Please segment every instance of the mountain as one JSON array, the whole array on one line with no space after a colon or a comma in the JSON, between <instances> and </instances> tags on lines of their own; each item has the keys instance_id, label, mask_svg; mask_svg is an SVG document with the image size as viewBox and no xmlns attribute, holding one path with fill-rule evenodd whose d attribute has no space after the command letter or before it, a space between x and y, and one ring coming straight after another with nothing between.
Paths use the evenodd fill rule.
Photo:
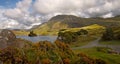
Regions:
<instances>
[{"instance_id":1,"label":"mountain","mask_svg":"<svg viewBox=\"0 0 120 64\"><path fill-rule=\"evenodd\" d=\"M57 35L58 31L62 29L73 28L78 28L87 26L95 24L102 25L100 26L113 27L120 26L120 16L109 18L97 18L99 17L93 18L83 18L72 15L58 15L53 17L49 20L47 20L49 21L40 25L38 25L34 27L31 29L29 30L33 30L36 34L41 35ZM19 34L19 32L16 33ZM21 31L20 34L22 34Z\"/></svg>"},{"instance_id":2,"label":"mountain","mask_svg":"<svg viewBox=\"0 0 120 64\"><path fill-rule=\"evenodd\" d=\"M115 17L111 18L96 18L98 17L94 18L83 18L71 15L58 15L54 17L53 17L47 22L41 25L36 28L33 29L34 32L38 34L45 35L56 35L60 29L73 28L77 28L86 26L96 24L103 26L109 27L113 27L120 26L120 16Z\"/></svg>"}]
</instances>

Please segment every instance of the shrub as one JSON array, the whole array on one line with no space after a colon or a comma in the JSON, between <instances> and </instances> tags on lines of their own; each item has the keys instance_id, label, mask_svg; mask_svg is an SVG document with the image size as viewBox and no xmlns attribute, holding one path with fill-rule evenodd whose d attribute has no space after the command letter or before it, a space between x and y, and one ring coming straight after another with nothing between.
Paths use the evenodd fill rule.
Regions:
<instances>
[{"instance_id":1,"label":"shrub","mask_svg":"<svg viewBox=\"0 0 120 64\"><path fill-rule=\"evenodd\" d=\"M93 64L107 64L107 62L103 60L99 59L95 59L95 63Z\"/></svg>"},{"instance_id":2,"label":"shrub","mask_svg":"<svg viewBox=\"0 0 120 64\"><path fill-rule=\"evenodd\" d=\"M79 53L78 56L79 58L80 56L79 62L78 60L76 64L107 64L107 62L103 60L99 59L94 59L90 57L83 53Z\"/></svg>"},{"instance_id":3,"label":"shrub","mask_svg":"<svg viewBox=\"0 0 120 64\"><path fill-rule=\"evenodd\" d=\"M114 34L112 28L106 28L106 32L103 34L102 39L103 40L113 40L114 38Z\"/></svg>"},{"instance_id":4,"label":"shrub","mask_svg":"<svg viewBox=\"0 0 120 64\"><path fill-rule=\"evenodd\" d=\"M69 58L65 58L64 60L63 58L63 63L66 64L70 64L70 59Z\"/></svg>"},{"instance_id":5,"label":"shrub","mask_svg":"<svg viewBox=\"0 0 120 64\"><path fill-rule=\"evenodd\" d=\"M33 31L29 31L31 32L28 34L28 36L33 37L33 36L37 36Z\"/></svg>"},{"instance_id":6,"label":"shrub","mask_svg":"<svg viewBox=\"0 0 120 64\"><path fill-rule=\"evenodd\" d=\"M88 33L88 31L84 29L82 29L78 31L75 33L78 35L87 35Z\"/></svg>"},{"instance_id":7,"label":"shrub","mask_svg":"<svg viewBox=\"0 0 120 64\"><path fill-rule=\"evenodd\" d=\"M3 63L10 64L21 64L19 63L23 64L27 64L28 62L26 58L25 59L24 54L23 56L21 52L23 51L21 51L16 48L13 48L9 47L7 48L6 48L2 50L1 49L0 55L0 59Z\"/></svg>"},{"instance_id":8,"label":"shrub","mask_svg":"<svg viewBox=\"0 0 120 64\"><path fill-rule=\"evenodd\" d=\"M51 60L47 58L46 59L42 59L41 63L44 64L51 64Z\"/></svg>"}]
</instances>

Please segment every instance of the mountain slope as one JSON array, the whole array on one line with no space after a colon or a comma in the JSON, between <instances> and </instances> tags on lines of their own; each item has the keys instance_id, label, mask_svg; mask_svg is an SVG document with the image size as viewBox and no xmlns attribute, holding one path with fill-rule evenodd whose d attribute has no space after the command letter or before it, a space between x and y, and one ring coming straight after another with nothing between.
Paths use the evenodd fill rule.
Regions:
<instances>
[{"instance_id":1,"label":"mountain slope","mask_svg":"<svg viewBox=\"0 0 120 64\"><path fill-rule=\"evenodd\" d=\"M83 18L71 15L58 15L54 17L53 17L47 22L38 27L32 30L36 33L42 35L57 35L57 34L60 29L73 28L77 28L86 26L96 24L109 27L120 26L120 17L118 16L119 17L107 18L108 19L100 18Z\"/></svg>"}]
</instances>

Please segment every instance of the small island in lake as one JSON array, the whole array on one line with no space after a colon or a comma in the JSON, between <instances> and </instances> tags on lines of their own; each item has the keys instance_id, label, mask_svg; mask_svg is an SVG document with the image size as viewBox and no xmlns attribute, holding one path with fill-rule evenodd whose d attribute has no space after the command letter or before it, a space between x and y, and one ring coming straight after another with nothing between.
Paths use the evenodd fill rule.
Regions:
<instances>
[{"instance_id":1,"label":"small island in lake","mask_svg":"<svg viewBox=\"0 0 120 64\"><path fill-rule=\"evenodd\" d=\"M33 32L33 31L29 31L31 32L27 35L30 37L34 37L38 35Z\"/></svg>"}]
</instances>

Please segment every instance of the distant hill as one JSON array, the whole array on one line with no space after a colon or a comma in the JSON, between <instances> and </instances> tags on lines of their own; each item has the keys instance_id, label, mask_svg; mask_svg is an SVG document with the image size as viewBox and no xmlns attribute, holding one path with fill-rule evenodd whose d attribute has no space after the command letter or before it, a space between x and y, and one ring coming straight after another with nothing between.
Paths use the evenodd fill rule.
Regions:
<instances>
[{"instance_id":1,"label":"distant hill","mask_svg":"<svg viewBox=\"0 0 120 64\"><path fill-rule=\"evenodd\" d=\"M120 16L115 17L111 18L83 18L71 15L58 15L54 17L53 17L47 22L39 26L38 27L33 29L34 32L35 30L35 33L45 35L56 35L60 29L73 28L77 28L86 26L96 24L109 27L118 26L120 26Z\"/></svg>"}]
</instances>

